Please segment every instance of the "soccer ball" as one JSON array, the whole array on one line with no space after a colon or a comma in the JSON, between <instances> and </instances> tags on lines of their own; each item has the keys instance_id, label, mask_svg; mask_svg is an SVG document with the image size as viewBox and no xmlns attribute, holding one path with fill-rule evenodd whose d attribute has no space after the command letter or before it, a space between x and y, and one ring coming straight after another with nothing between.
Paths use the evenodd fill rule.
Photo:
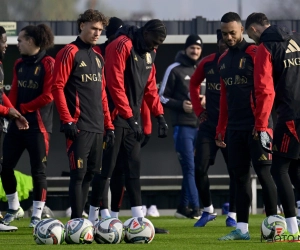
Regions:
<instances>
[{"instance_id":1,"label":"soccer ball","mask_svg":"<svg viewBox=\"0 0 300 250\"><path fill-rule=\"evenodd\" d=\"M285 218L279 215L273 215L266 217L263 221L261 227L261 235L262 239L269 241L273 241L273 240L275 236L279 236L283 234L287 228Z\"/></svg>"},{"instance_id":2,"label":"soccer ball","mask_svg":"<svg viewBox=\"0 0 300 250\"><path fill-rule=\"evenodd\" d=\"M123 239L124 236L123 231L123 225L121 221L119 219L115 218L108 218L106 219L100 220L100 221L96 223L94 231L94 238L97 243L102 244L115 244L120 243Z\"/></svg>"},{"instance_id":3,"label":"soccer ball","mask_svg":"<svg viewBox=\"0 0 300 250\"><path fill-rule=\"evenodd\" d=\"M127 243L150 243L153 239L155 235L155 230L153 225L149 219L142 217L135 217L128 219L124 224L124 228L125 234L124 241Z\"/></svg>"},{"instance_id":4,"label":"soccer ball","mask_svg":"<svg viewBox=\"0 0 300 250\"><path fill-rule=\"evenodd\" d=\"M36 243L40 245L56 245L61 244L64 242L65 236L65 231L63 223L56 219L51 218L47 218L40 221L38 223L34 228L33 231L33 237Z\"/></svg>"},{"instance_id":5,"label":"soccer ball","mask_svg":"<svg viewBox=\"0 0 300 250\"><path fill-rule=\"evenodd\" d=\"M68 221L65 226L66 235L65 238L66 243L71 244L90 244L92 243L94 239L93 230L93 224L89 220L82 218L75 218Z\"/></svg>"}]
</instances>

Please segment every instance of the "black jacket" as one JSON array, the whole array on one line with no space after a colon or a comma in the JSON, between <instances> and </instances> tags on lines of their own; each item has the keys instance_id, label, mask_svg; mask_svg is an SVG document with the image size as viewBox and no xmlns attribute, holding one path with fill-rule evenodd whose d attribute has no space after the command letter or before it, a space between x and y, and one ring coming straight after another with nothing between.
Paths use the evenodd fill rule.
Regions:
<instances>
[{"instance_id":1,"label":"black jacket","mask_svg":"<svg viewBox=\"0 0 300 250\"><path fill-rule=\"evenodd\" d=\"M71 122L75 122L80 130L97 133L103 133L105 128L113 127L112 126L109 121L109 114L105 89L105 78L103 77L104 69L104 61L101 55L95 52L90 44L84 43L78 36L77 40L69 44L59 51L56 57L54 72L54 84L52 91L57 108L60 115L60 118L63 123Z\"/></svg>"},{"instance_id":2,"label":"black jacket","mask_svg":"<svg viewBox=\"0 0 300 250\"><path fill-rule=\"evenodd\" d=\"M249 44L244 40L234 48L230 48L225 52L222 55L219 60L219 65L221 80L220 114L218 124L219 129L224 133L226 124L228 118L228 123L227 128L233 130L243 130L245 131L252 130L254 126L254 109L255 105L254 96L254 75L253 77L255 55L257 46Z\"/></svg>"},{"instance_id":3,"label":"black jacket","mask_svg":"<svg viewBox=\"0 0 300 250\"><path fill-rule=\"evenodd\" d=\"M220 98L220 77L218 65L218 61L220 57L220 53L214 53L205 57L200 61L199 65L196 70L191 79L190 84L190 90L193 107L195 113L198 116L206 109L207 115L207 120L201 123L199 129L204 130L208 129L209 131L217 126L219 116ZM205 84L206 88L205 89L206 104L206 108L204 109L201 105L199 98L199 94L203 94L200 86L204 79L206 79Z\"/></svg>"},{"instance_id":4,"label":"black jacket","mask_svg":"<svg viewBox=\"0 0 300 250\"><path fill-rule=\"evenodd\" d=\"M275 97L275 107L277 115L277 123L287 123L300 118L300 33L292 32L285 27L281 27L274 25L272 25L263 32L260 38L261 43L258 50L255 68L255 94L257 101L257 107L255 115L256 119L256 123L255 125L258 130L265 130L267 122L264 116L268 115L271 111L273 105L274 95Z\"/></svg>"},{"instance_id":5,"label":"black jacket","mask_svg":"<svg viewBox=\"0 0 300 250\"><path fill-rule=\"evenodd\" d=\"M13 73L13 80L11 90L9 94L9 98L12 104L28 121L30 130L39 130L42 132L52 132L53 108L53 98L51 93L53 69L54 65L54 59L46 54L46 51L40 51L37 55L29 56L23 56L15 62ZM11 129L18 129L15 123L11 123Z\"/></svg>"},{"instance_id":6,"label":"black jacket","mask_svg":"<svg viewBox=\"0 0 300 250\"><path fill-rule=\"evenodd\" d=\"M152 114L156 116L163 114L163 109L159 99L156 83L155 75L156 71L154 63L156 53L147 49L142 33L142 28L139 29L134 26L125 26L118 29L115 40L112 41L106 48L106 54L105 58L106 62L105 67L105 75L107 82L107 87L114 105L113 110L111 110L112 119L115 126L129 128L128 124L126 120L132 117L137 121L140 121L140 112L143 99L145 100Z\"/></svg>"},{"instance_id":7,"label":"black jacket","mask_svg":"<svg viewBox=\"0 0 300 250\"><path fill-rule=\"evenodd\" d=\"M186 113L183 108L183 101L187 100L191 101L190 96L189 88L190 80L197 66L197 62L189 58L185 53L181 51L177 55L175 59L175 63L171 64L167 69L160 87L159 93L160 95L160 99L164 106L170 109L171 111L172 126L187 126L198 127L198 120L194 112L190 113Z\"/></svg>"}]
</instances>

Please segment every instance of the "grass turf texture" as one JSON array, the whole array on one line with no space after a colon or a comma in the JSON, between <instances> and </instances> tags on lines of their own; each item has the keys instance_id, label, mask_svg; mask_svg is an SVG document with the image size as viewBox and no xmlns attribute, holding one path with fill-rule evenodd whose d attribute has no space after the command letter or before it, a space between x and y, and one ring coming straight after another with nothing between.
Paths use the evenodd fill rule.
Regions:
<instances>
[{"instance_id":1,"label":"grass turf texture","mask_svg":"<svg viewBox=\"0 0 300 250\"><path fill-rule=\"evenodd\" d=\"M16 226L19 228L17 232L0 232L0 249L6 250L15 249L19 250L46 249L53 247L56 249L104 249L161 249L165 250L170 249L174 250L197 249L207 249L211 250L222 249L241 249L245 250L250 249L299 249L299 244L295 243L260 243L260 227L261 223L265 217L264 215L251 215L249 223L250 224L249 228L251 239L250 241L232 241L226 242L216 240L220 237L228 233L234 229L225 227L225 216L218 216L216 220L208 223L206 227L200 228L192 227L197 220L187 219L177 219L173 217L169 217L149 218L156 227L164 228L169 230L171 234L156 234L154 240L149 244L128 244L123 241L121 244L111 245L100 245L95 242L89 245L69 245L64 242L62 245L53 246L45 245L37 245L33 239L32 234L32 229L28 227L30 221L28 218L13 222L12 225ZM66 218L59 218L64 224L69 220ZM121 217L120 220L124 222L130 217Z\"/></svg>"}]
</instances>

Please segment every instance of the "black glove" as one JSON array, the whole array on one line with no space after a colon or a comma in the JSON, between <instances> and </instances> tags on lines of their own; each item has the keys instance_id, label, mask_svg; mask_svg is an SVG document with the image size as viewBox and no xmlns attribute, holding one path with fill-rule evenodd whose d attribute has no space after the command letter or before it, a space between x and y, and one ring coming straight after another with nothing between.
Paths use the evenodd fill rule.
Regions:
<instances>
[{"instance_id":1,"label":"black glove","mask_svg":"<svg viewBox=\"0 0 300 250\"><path fill-rule=\"evenodd\" d=\"M146 134L145 133L144 138L141 144L141 149L143 147L149 142L151 134L150 136L150 134Z\"/></svg>"},{"instance_id":2,"label":"black glove","mask_svg":"<svg viewBox=\"0 0 300 250\"><path fill-rule=\"evenodd\" d=\"M69 123L63 124L63 132L65 133L65 137L68 139L72 140L73 142L76 139L77 135L79 132L79 131L75 123L71 122Z\"/></svg>"},{"instance_id":3,"label":"black glove","mask_svg":"<svg viewBox=\"0 0 300 250\"><path fill-rule=\"evenodd\" d=\"M167 125L163 115L160 115L155 118L157 118L158 126L158 136L159 138L163 138L167 137L168 125Z\"/></svg>"},{"instance_id":4,"label":"black glove","mask_svg":"<svg viewBox=\"0 0 300 250\"><path fill-rule=\"evenodd\" d=\"M205 109L198 117L199 122L202 123L206 121L207 119L207 112Z\"/></svg>"},{"instance_id":5,"label":"black glove","mask_svg":"<svg viewBox=\"0 0 300 250\"><path fill-rule=\"evenodd\" d=\"M114 130L108 129L107 128L106 133L104 137L104 145L103 149L107 149L111 148L114 144L115 141L115 137Z\"/></svg>"},{"instance_id":6,"label":"black glove","mask_svg":"<svg viewBox=\"0 0 300 250\"><path fill-rule=\"evenodd\" d=\"M258 134L260 142L264 150L269 153L273 153L272 150L271 146L272 142L272 138L267 131L259 131Z\"/></svg>"},{"instance_id":7,"label":"black glove","mask_svg":"<svg viewBox=\"0 0 300 250\"><path fill-rule=\"evenodd\" d=\"M137 123L139 122L135 121L134 117L130 117L132 118L127 119L128 124L133 131L134 133L134 135L137 141L141 141L143 134L143 132L141 126Z\"/></svg>"}]
</instances>

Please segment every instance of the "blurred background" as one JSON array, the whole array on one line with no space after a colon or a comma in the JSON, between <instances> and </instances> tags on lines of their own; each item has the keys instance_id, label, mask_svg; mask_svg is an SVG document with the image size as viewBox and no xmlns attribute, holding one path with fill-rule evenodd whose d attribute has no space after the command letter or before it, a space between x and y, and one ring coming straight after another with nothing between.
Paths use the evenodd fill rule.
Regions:
<instances>
[{"instance_id":1,"label":"blurred background","mask_svg":"<svg viewBox=\"0 0 300 250\"><path fill-rule=\"evenodd\" d=\"M223 14L229 11L233 11L239 13L242 19L246 19L249 14L253 12L263 12L271 19L298 19L300 11L300 0L204 0L112 0L25 0L0 0L0 21L41 21L58 20L62 21L69 20L76 20L79 13L88 8L98 9L108 16L116 16L125 20L146 20L156 18L167 20L189 20L197 16L201 16L209 20L219 20Z\"/></svg>"}]
</instances>

